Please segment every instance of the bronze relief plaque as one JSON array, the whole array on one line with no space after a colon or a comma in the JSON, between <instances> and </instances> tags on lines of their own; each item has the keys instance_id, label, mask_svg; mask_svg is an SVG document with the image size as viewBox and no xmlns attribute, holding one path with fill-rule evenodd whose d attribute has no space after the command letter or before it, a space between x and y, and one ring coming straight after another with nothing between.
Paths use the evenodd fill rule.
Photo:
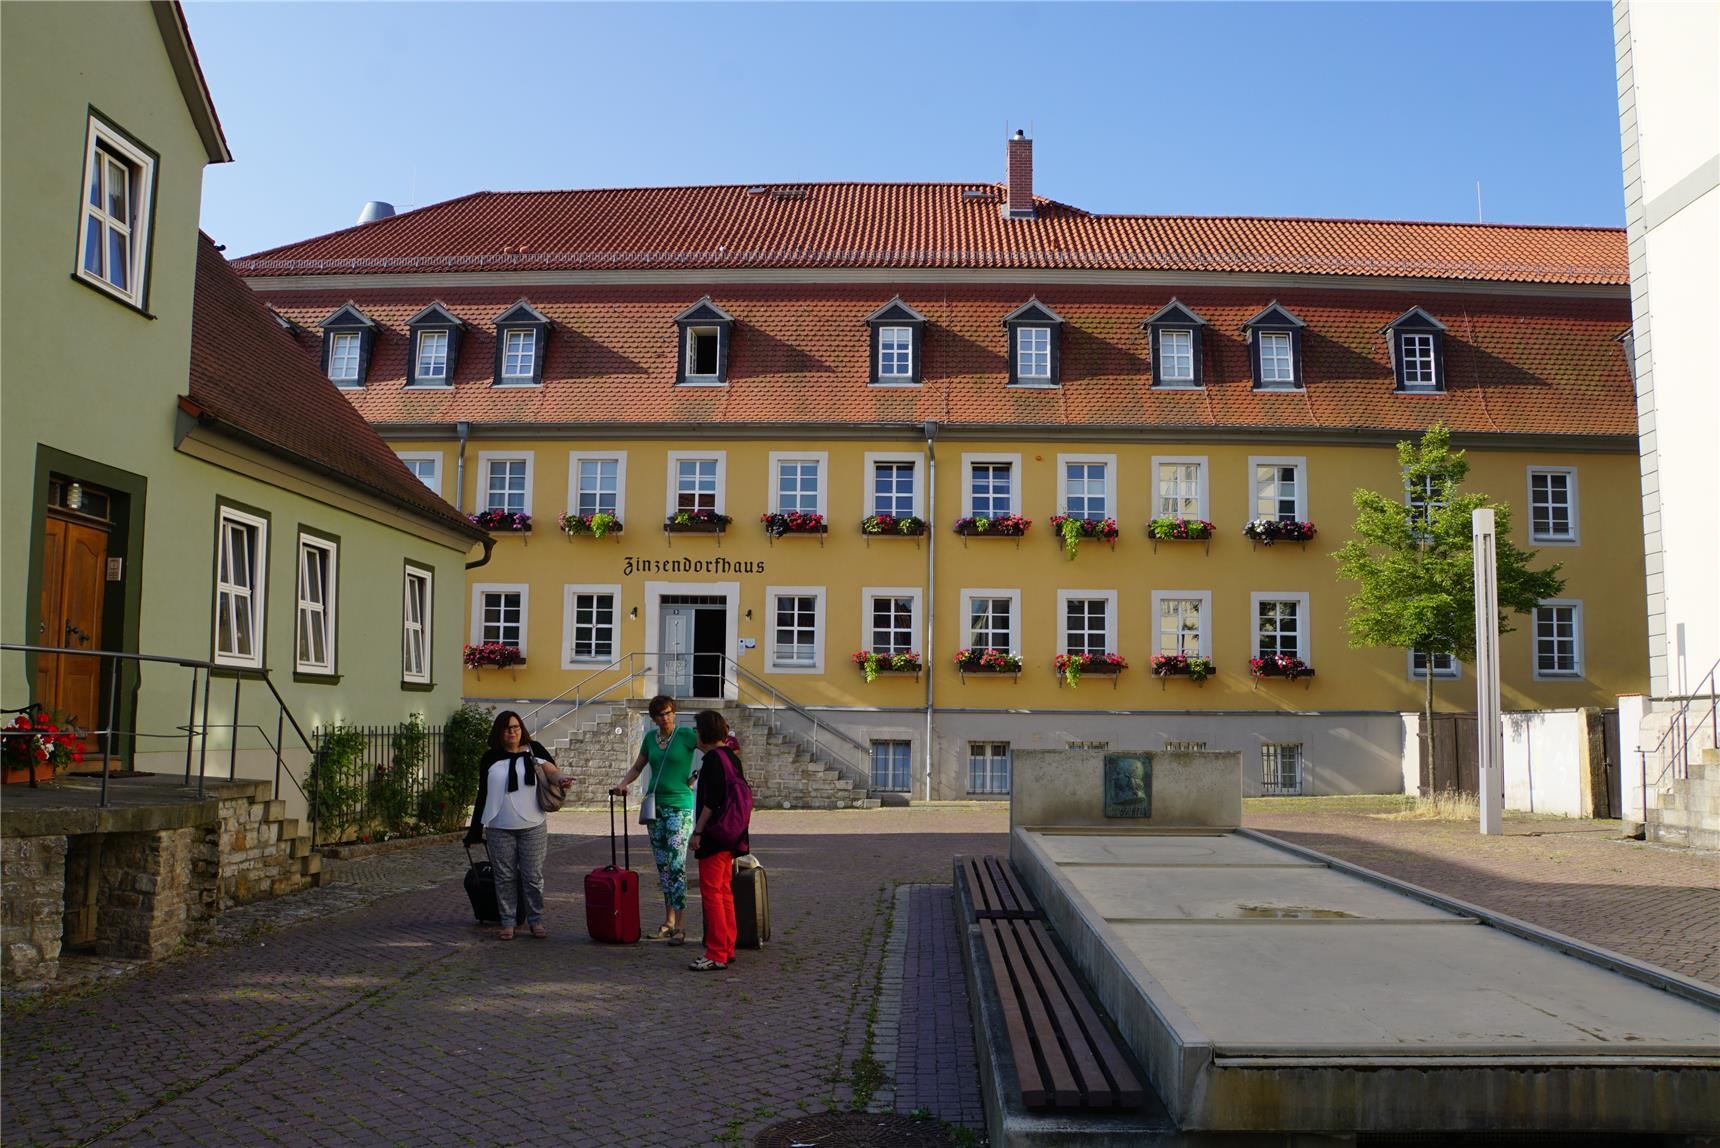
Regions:
<instances>
[{"instance_id":1,"label":"bronze relief plaque","mask_svg":"<svg viewBox=\"0 0 1720 1148\"><path fill-rule=\"evenodd\" d=\"M1152 756L1147 753L1107 753L1104 757L1104 816L1112 817L1151 818Z\"/></svg>"}]
</instances>

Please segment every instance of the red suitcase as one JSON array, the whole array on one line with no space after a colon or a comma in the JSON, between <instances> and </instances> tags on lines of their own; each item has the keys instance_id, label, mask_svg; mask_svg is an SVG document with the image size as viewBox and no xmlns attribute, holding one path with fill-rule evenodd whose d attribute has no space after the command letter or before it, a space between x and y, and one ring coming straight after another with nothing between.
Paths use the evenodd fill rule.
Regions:
<instances>
[{"instance_id":1,"label":"red suitcase","mask_svg":"<svg viewBox=\"0 0 1720 1148\"><path fill-rule=\"evenodd\" d=\"M596 942L630 944L640 941L641 933L638 875L630 869L630 847L624 829L622 837L625 864L618 868L616 861L615 798L610 796L611 845L612 858L610 865L591 871L586 877L584 886L588 931ZM622 825L626 826L626 798L622 796Z\"/></svg>"}]
</instances>

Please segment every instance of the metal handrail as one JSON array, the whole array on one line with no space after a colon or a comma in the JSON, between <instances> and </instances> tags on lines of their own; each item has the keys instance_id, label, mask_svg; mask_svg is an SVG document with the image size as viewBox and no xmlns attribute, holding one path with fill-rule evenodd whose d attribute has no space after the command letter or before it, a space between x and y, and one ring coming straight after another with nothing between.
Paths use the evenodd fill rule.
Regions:
<instances>
[{"instance_id":1,"label":"metal handrail","mask_svg":"<svg viewBox=\"0 0 1720 1148\"><path fill-rule=\"evenodd\" d=\"M196 742L198 798L205 796L209 731L213 728L232 728L235 732L229 752L229 780L237 777L238 728L256 728L275 757L273 796L279 796L283 771L301 795L306 790L283 760L285 724L290 722L300 741L314 757L314 749L266 670L221 666L211 660L123 651L48 646L22 643L0 643L0 651L39 655L93 657L110 661L107 720L103 726L86 731L102 740L103 755L98 807L107 807L115 738L126 733L136 736L164 736L117 729L120 665L150 663L170 665L192 670L187 722L178 728L186 737L185 780L189 786L192 774L193 746ZM234 674L233 715L240 714L241 687L245 680L261 680L267 687L277 706L277 734L272 743L262 728L252 723L212 726L208 719L213 672L218 669ZM309 796L309 816L314 834L316 812L314 795ZM202 721L198 721L199 675L202 679ZM29 785L37 787L33 770Z\"/></svg>"},{"instance_id":2,"label":"metal handrail","mask_svg":"<svg viewBox=\"0 0 1720 1148\"><path fill-rule=\"evenodd\" d=\"M1690 747L1706 725L1720 731L1717 715L1720 711L1720 664L1718 659L1698 684L1696 691L1681 698L1681 703L1653 749L1638 749L1641 772L1641 797L1644 822L1648 815L1648 759L1652 753L1662 769L1652 783L1658 787L1671 771L1676 779L1688 776ZM1692 705L1705 699L1708 703L1706 715L1699 718L1693 729L1689 722L1689 712Z\"/></svg>"},{"instance_id":3,"label":"metal handrail","mask_svg":"<svg viewBox=\"0 0 1720 1148\"><path fill-rule=\"evenodd\" d=\"M660 672L660 662L667 658L688 658L696 672L715 658L722 659L718 673L697 675L721 679L725 696L729 685L734 684L737 703L750 704L741 699L742 687L766 699L757 706L768 711L767 720L773 730L781 731L780 713L786 711L802 719L812 730L808 748L815 759L833 766L870 790L870 751L864 744L809 711L725 653L666 653L662 651L631 651L621 655L524 715L529 729L533 717L551 706L565 703L567 708L538 733L550 731L586 707L597 703L622 688L646 676ZM614 672L626 666L627 673L586 698L582 690L594 680ZM855 753L846 752L844 745Z\"/></svg>"}]
</instances>

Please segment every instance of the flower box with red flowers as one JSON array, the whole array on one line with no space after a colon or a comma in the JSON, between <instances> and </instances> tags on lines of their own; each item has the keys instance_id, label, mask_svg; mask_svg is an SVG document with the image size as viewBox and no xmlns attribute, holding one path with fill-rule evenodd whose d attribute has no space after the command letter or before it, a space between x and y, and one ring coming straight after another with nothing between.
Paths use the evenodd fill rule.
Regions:
<instances>
[{"instance_id":1,"label":"flower box with red flowers","mask_svg":"<svg viewBox=\"0 0 1720 1148\"><path fill-rule=\"evenodd\" d=\"M1120 532L1117 522L1110 518L1099 519L1074 517L1069 515L1055 515L1049 521L1055 536L1063 547L1068 558L1074 559L1083 540L1107 541L1114 544Z\"/></svg>"},{"instance_id":2,"label":"flower box with red flowers","mask_svg":"<svg viewBox=\"0 0 1720 1148\"><path fill-rule=\"evenodd\" d=\"M1053 660L1054 668L1061 676L1062 681L1074 688L1082 677L1089 675L1114 677L1129 666L1123 655L1107 652L1098 654L1086 653L1056 655Z\"/></svg>"},{"instance_id":3,"label":"flower box with red flowers","mask_svg":"<svg viewBox=\"0 0 1720 1148\"><path fill-rule=\"evenodd\" d=\"M828 527L822 514L792 511L761 514L760 519L769 538L776 539L791 534L822 535L828 533Z\"/></svg>"},{"instance_id":4,"label":"flower box with red flowers","mask_svg":"<svg viewBox=\"0 0 1720 1148\"><path fill-rule=\"evenodd\" d=\"M979 516L962 517L955 520L953 527L956 533L970 537L1022 537L1032 525L1031 520L1018 515L1002 515L993 517Z\"/></svg>"},{"instance_id":5,"label":"flower box with red flowers","mask_svg":"<svg viewBox=\"0 0 1720 1148\"><path fill-rule=\"evenodd\" d=\"M1155 655L1152 661L1152 672L1156 677L1185 676L1198 684L1215 672L1214 663L1208 658L1177 653Z\"/></svg>"},{"instance_id":6,"label":"flower box with red flowers","mask_svg":"<svg viewBox=\"0 0 1720 1148\"><path fill-rule=\"evenodd\" d=\"M1244 535L1254 541L1269 546L1279 541L1296 541L1305 542L1314 537L1317 531L1313 522L1282 519L1257 518L1246 523L1243 529Z\"/></svg>"},{"instance_id":7,"label":"flower box with red flowers","mask_svg":"<svg viewBox=\"0 0 1720 1148\"><path fill-rule=\"evenodd\" d=\"M89 748L74 728L64 721L55 719L38 707L16 717L0 734L0 759L3 759L6 783L43 780L62 773L72 765L82 763Z\"/></svg>"},{"instance_id":8,"label":"flower box with red flowers","mask_svg":"<svg viewBox=\"0 0 1720 1148\"><path fill-rule=\"evenodd\" d=\"M571 513L562 515L558 521L561 530L570 538L578 536L587 536L599 539L623 533L623 523L614 515L607 512L598 512L587 516Z\"/></svg>"},{"instance_id":9,"label":"flower box with red flowers","mask_svg":"<svg viewBox=\"0 0 1720 1148\"><path fill-rule=\"evenodd\" d=\"M1276 677L1292 680L1315 677L1315 670L1301 659L1289 655L1277 654L1261 658L1254 658L1249 661L1250 672L1255 678Z\"/></svg>"},{"instance_id":10,"label":"flower box with red flowers","mask_svg":"<svg viewBox=\"0 0 1720 1148\"><path fill-rule=\"evenodd\" d=\"M921 654L917 651L891 653L882 651L859 650L852 655L851 661L860 667L868 684L882 674L891 673L913 674L917 677L922 668Z\"/></svg>"},{"instance_id":11,"label":"flower box with red flowers","mask_svg":"<svg viewBox=\"0 0 1720 1148\"><path fill-rule=\"evenodd\" d=\"M952 664L962 673L1019 674L1022 667L1022 659L1018 655L993 649L962 648L952 657Z\"/></svg>"},{"instance_id":12,"label":"flower box with red flowers","mask_svg":"<svg viewBox=\"0 0 1720 1148\"><path fill-rule=\"evenodd\" d=\"M523 664L525 660L519 649L515 646L496 642L463 646L463 662L467 668L478 670L485 668L507 668Z\"/></svg>"},{"instance_id":13,"label":"flower box with red flowers","mask_svg":"<svg viewBox=\"0 0 1720 1148\"><path fill-rule=\"evenodd\" d=\"M471 522L483 529L492 531L516 533L528 533L532 530L530 513L512 512L502 509L489 509L472 514L468 516Z\"/></svg>"},{"instance_id":14,"label":"flower box with red flowers","mask_svg":"<svg viewBox=\"0 0 1720 1148\"><path fill-rule=\"evenodd\" d=\"M1147 532L1154 541L1205 541L1212 537L1216 528L1214 523L1206 520L1168 516L1153 518L1147 524Z\"/></svg>"}]
</instances>

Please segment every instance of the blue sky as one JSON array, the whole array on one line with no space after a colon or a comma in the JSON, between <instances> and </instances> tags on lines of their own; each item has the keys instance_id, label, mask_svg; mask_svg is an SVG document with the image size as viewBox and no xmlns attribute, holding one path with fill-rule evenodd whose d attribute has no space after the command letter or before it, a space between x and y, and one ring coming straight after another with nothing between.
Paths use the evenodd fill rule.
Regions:
<instances>
[{"instance_id":1,"label":"blue sky","mask_svg":"<svg viewBox=\"0 0 1720 1148\"><path fill-rule=\"evenodd\" d=\"M421 206L474 191L795 181L1000 181L1007 132L1025 127L1035 139L1036 192L1095 212L1476 220L1476 180L1482 181L1482 215L1492 222L1623 226L1611 5L1583 4L426 4L186 3L190 26L236 161L206 172L202 225L235 256L348 226L368 198Z\"/></svg>"}]
</instances>

